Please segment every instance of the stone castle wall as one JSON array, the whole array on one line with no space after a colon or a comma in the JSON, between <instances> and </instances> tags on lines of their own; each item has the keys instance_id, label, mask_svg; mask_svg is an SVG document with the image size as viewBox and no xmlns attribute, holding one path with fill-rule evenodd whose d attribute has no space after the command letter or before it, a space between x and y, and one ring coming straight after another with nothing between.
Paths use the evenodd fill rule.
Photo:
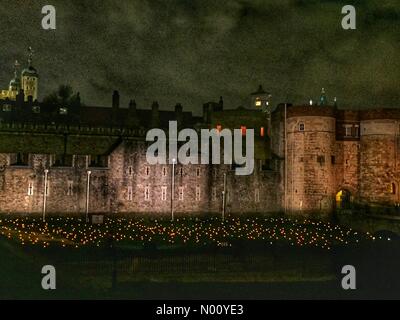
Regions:
<instances>
[{"instance_id":1,"label":"stone castle wall","mask_svg":"<svg viewBox=\"0 0 400 320\"><path fill-rule=\"evenodd\" d=\"M336 205L336 194L341 190L349 191L353 202L362 204L392 206L400 202L399 183L400 114L396 112L361 111L357 112L337 111L334 107L308 106L288 106L286 114L287 140L285 144L284 108L281 104L271 117L271 153L266 160L264 152L256 159L254 173L249 176L236 176L230 165L175 165L174 213L182 214L222 213L222 193L226 174L226 214L245 214L287 211L296 215L308 212L332 212ZM172 165L149 165L145 158L147 145L144 139L145 129L130 130L76 127L11 125L3 123L0 127L1 140L0 167L0 213L41 214L43 210L44 178L44 169L49 167L48 182L49 187L46 203L48 213L85 214L88 172L90 171L89 212L171 215L171 191ZM73 164L66 167L53 166L54 154L64 152L73 157ZM24 166L12 165L13 152L30 152L29 163ZM107 155L108 167L90 167L89 158L93 155ZM254 115L257 128L266 124ZM352 136L346 136L347 126L352 126ZM222 110L217 121L222 124L223 114ZM231 127L236 114L230 114ZM354 128L360 128L355 135ZM267 167L265 160L271 163ZM239 113L246 112L242 108Z\"/></svg>"},{"instance_id":2,"label":"stone castle wall","mask_svg":"<svg viewBox=\"0 0 400 320\"><path fill-rule=\"evenodd\" d=\"M86 155L75 155L72 167L56 167L50 165L51 155L30 154L28 166L9 166L11 154L0 154L0 161L5 165L0 174L0 212L7 213L39 214L43 213L44 176L44 168L49 166L48 181L48 194L46 202L46 213L82 214L86 213L86 204L88 171L90 171L89 213L108 213L112 212L165 215L171 214L171 193L172 165L148 165L145 156L147 145L142 139L125 139L109 156L109 166L105 168L89 167ZM261 163L256 162L253 175L242 177L236 176L230 165L175 165L174 213L182 214L222 213L222 193L224 186L224 174L226 174L226 214L254 213L270 211L275 212L279 210L279 196L276 192L276 186L279 182L279 175L273 171L262 170Z\"/></svg>"}]
</instances>

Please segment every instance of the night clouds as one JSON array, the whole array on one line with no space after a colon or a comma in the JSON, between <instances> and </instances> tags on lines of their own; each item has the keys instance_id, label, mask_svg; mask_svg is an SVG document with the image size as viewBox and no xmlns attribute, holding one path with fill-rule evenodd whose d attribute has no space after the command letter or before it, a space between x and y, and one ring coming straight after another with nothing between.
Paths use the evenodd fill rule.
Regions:
<instances>
[{"instance_id":1,"label":"night clouds","mask_svg":"<svg viewBox=\"0 0 400 320\"><path fill-rule=\"evenodd\" d=\"M34 65L40 73L40 92L42 96L64 83L72 85L81 95L86 104L110 105L112 91L117 88L123 97L122 102L127 105L128 99L135 98L140 107L148 107L157 99L165 109L180 101L187 109L200 112L202 103L217 99L223 94L227 106L234 107L248 103L247 96L261 83L271 92L275 103L286 100L296 103L303 103L318 96L321 87L325 87L329 98L338 97L339 105L349 107L399 107L400 69L400 7L397 0L351 1L357 11L357 30L342 30L341 25L341 8L348 3L341 1L284 0L268 1L131 1L2 1L0 25L3 39L0 52L0 85L5 88L12 75L13 60L17 59L24 63L26 48L30 45L36 50ZM47 32L41 28L41 7L47 4L55 5L57 12L57 30Z\"/></svg>"}]
</instances>

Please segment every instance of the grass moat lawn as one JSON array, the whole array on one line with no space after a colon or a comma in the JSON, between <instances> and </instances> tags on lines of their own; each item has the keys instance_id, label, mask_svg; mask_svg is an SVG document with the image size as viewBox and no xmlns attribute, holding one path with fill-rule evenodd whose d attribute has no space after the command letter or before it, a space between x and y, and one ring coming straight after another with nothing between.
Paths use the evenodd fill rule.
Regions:
<instances>
[{"instance_id":1,"label":"grass moat lawn","mask_svg":"<svg viewBox=\"0 0 400 320\"><path fill-rule=\"evenodd\" d=\"M217 218L180 218L172 222L166 219L125 218L119 217L105 219L104 224L92 225L79 218L59 217L48 217L45 223L39 218L26 217L12 218L2 216L0 220L0 269L3 275L0 281L0 298L144 298L148 299L187 298L265 298L274 292L276 297L296 294L296 289L309 294L330 291L325 286L336 292L340 285L341 267L346 264L360 264L371 267L377 256L376 252L383 253L382 248L392 248L393 239L377 237L367 232L361 232L327 222L299 219L263 217L233 218L222 221ZM47 292L41 288L41 268L45 265L53 265L57 272L57 290ZM399 258L391 250L390 259Z\"/></svg>"}]
</instances>

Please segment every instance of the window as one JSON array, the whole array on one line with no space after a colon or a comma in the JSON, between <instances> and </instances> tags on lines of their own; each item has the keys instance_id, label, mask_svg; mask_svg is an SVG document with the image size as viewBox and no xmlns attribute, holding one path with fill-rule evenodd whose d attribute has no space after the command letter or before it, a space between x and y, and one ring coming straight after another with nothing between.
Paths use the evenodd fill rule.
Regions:
<instances>
[{"instance_id":1,"label":"window","mask_svg":"<svg viewBox=\"0 0 400 320\"><path fill-rule=\"evenodd\" d=\"M346 125L345 128L345 136L348 137L352 136L352 127L350 125Z\"/></svg>"},{"instance_id":2,"label":"window","mask_svg":"<svg viewBox=\"0 0 400 320\"><path fill-rule=\"evenodd\" d=\"M179 201L183 201L184 199L184 187L182 186L178 188L179 192L178 190L179 194Z\"/></svg>"},{"instance_id":3,"label":"window","mask_svg":"<svg viewBox=\"0 0 400 320\"><path fill-rule=\"evenodd\" d=\"M168 174L167 173L166 167L163 167L162 173L164 177Z\"/></svg>"},{"instance_id":4,"label":"window","mask_svg":"<svg viewBox=\"0 0 400 320\"><path fill-rule=\"evenodd\" d=\"M33 106L32 108L32 112L36 114L39 114L40 112L40 106Z\"/></svg>"},{"instance_id":5,"label":"window","mask_svg":"<svg viewBox=\"0 0 400 320\"><path fill-rule=\"evenodd\" d=\"M127 189L127 199L128 201L132 201L133 199L133 195L132 186L128 186Z\"/></svg>"},{"instance_id":6,"label":"window","mask_svg":"<svg viewBox=\"0 0 400 320\"><path fill-rule=\"evenodd\" d=\"M200 168L196 168L196 176L199 177L200 177Z\"/></svg>"},{"instance_id":7,"label":"window","mask_svg":"<svg viewBox=\"0 0 400 320\"><path fill-rule=\"evenodd\" d=\"M317 156L317 162L321 165L323 165L325 162L325 156Z\"/></svg>"},{"instance_id":8,"label":"window","mask_svg":"<svg viewBox=\"0 0 400 320\"><path fill-rule=\"evenodd\" d=\"M29 182L28 187L28 193L27 191L28 196L33 196L34 193L33 182Z\"/></svg>"},{"instance_id":9,"label":"window","mask_svg":"<svg viewBox=\"0 0 400 320\"><path fill-rule=\"evenodd\" d=\"M299 131L305 131L305 124L303 123L299 123Z\"/></svg>"},{"instance_id":10,"label":"window","mask_svg":"<svg viewBox=\"0 0 400 320\"><path fill-rule=\"evenodd\" d=\"M74 195L73 194L73 181L68 181L67 195L70 196Z\"/></svg>"},{"instance_id":11,"label":"window","mask_svg":"<svg viewBox=\"0 0 400 320\"><path fill-rule=\"evenodd\" d=\"M356 125L354 127L354 133L355 137L359 137L359 127L360 126Z\"/></svg>"},{"instance_id":12,"label":"window","mask_svg":"<svg viewBox=\"0 0 400 320\"><path fill-rule=\"evenodd\" d=\"M64 107L60 107L59 110L59 114L62 115L67 115L68 113L68 108Z\"/></svg>"},{"instance_id":13,"label":"window","mask_svg":"<svg viewBox=\"0 0 400 320\"><path fill-rule=\"evenodd\" d=\"M394 195L396 194L396 185L395 183L391 183L389 186L389 192Z\"/></svg>"},{"instance_id":14,"label":"window","mask_svg":"<svg viewBox=\"0 0 400 320\"><path fill-rule=\"evenodd\" d=\"M334 165L335 163L335 156L332 155L331 158L331 164Z\"/></svg>"},{"instance_id":15,"label":"window","mask_svg":"<svg viewBox=\"0 0 400 320\"><path fill-rule=\"evenodd\" d=\"M262 171L272 170L271 166L271 162L270 159L260 159L259 162L259 170Z\"/></svg>"},{"instance_id":16,"label":"window","mask_svg":"<svg viewBox=\"0 0 400 320\"><path fill-rule=\"evenodd\" d=\"M262 104L262 102L260 98L256 98L255 105L256 107L260 107Z\"/></svg>"},{"instance_id":17,"label":"window","mask_svg":"<svg viewBox=\"0 0 400 320\"><path fill-rule=\"evenodd\" d=\"M242 136L245 136L246 134L246 126L241 126L241 132Z\"/></svg>"},{"instance_id":18,"label":"window","mask_svg":"<svg viewBox=\"0 0 400 320\"><path fill-rule=\"evenodd\" d=\"M255 190L255 202L259 202L260 200L260 195L259 190L257 187Z\"/></svg>"},{"instance_id":19,"label":"window","mask_svg":"<svg viewBox=\"0 0 400 320\"><path fill-rule=\"evenodd\" d=\"M150 199L150 187L148 186L145 187L144 197L146 201L149 201Z\"/></svg>"},{"instance_id":20,"label":"window","mask_svg":"<svg viewBox=\"0 0 400 320\"><path fill-rule=\"evenodd\" d=\"M179 170L179 174L182 178L183 174L183 170L182 166Z\"/></svg>"},{"instance_id":21,"label":"window","mask_svg":"<svg viewBox=\"0 0 400 320\"><path fill-rule=\"evenodd\" d=\"M55 167L72 167L73 165L74 160L72 155L61 154L51 155L51 165Z\"/></svg>"},{"instance_id":22,"label":"window","mask_svg":"<svg viewBox=\"0 0 400 320\"><path fill-rule=\"evenodd\" d=\"M167 187L165 186L163 186L161 191L162 191L161 195L161 199L162 201L166 201L167 199Z\"/></svg>"},{"instance_id":23,"label":"window","mask_svg":"<svg viewBox=\"0 0 400 320\"><path fill-rule=\"evenodd\" d=\"M146 165L145 172L146 176L149 176L150 174L150 168L147 166Z\"/></svg>"},{"instance_id":24,"label":"window","mask_svg":"<svg viewBox=\"0 0 400 320\"><path fill-rule=\"evenodd\" d=\"M222 125L218 124L216 127L217 131L220 132L221 132L222 128Z\"/></svg>"},{"instance_id":25,"label":"window","mask_svg":"<svg viewBox=\"0 0 400 320\"><path fill-rule=\"evenodd\" d=\"M196 198L195 196L196 200L196 201L200 201L201 199L200 195L201 196L200 186L197 186L196 189Z\"/></svg>"},{"instance_id":26,"label":"window","mask_svg":"<svg viewBox=\"0 0 400 320\"><path fill-rule=\"evenodd\" d=\"M264 132L264 127L261 127L260 130L260 136L263 137L264 137L265 133Z\"/></svg>"},{"instance_id":27,"label":"window","mask_svg":"<svg viewBox=\"0 0 400 320\"><path fill-rule=\"evenodd\" d=\"M90 167L99 168L107 168L108 166L108 160L109 160L108 156L104 155L91 155L90 158L89 165Z\"/></svg>"},{"instance_id":28,"label":"window","mask_svg":"<svg viewBox=\"0 0 400 320\"><path fill-rule=\"evenodd\" d=\"M128 175L131 176L133 175L133 170L132 166L129 166L128 169Z\"/></svg>"},{"instance_id":29,"label":"window","mask_svg":"<svg viewBox=\"0 0 400 320\"><path fill-rule=\"evenodd\" d=\"M217 199L217 191L216 187L213 187L212 190L212 201L216 201Z\"/></svg>"},{"instance_id":30,"label":"window","mask_svg":"<svg viewBox=\"0 0 400 320\"><path fill-rule=\"evenodd\" d=\"M16 153L10 155L10 165L13 166L28 166L29 164L29 154L27 153Z\"/></svg>"}]
</instances>

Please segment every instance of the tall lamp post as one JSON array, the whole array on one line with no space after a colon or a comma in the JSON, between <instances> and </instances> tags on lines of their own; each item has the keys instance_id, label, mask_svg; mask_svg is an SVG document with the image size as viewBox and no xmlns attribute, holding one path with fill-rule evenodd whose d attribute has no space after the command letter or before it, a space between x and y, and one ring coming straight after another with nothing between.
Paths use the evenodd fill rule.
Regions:
<instances>
[{"instance_id":1,"label":"tall lamp post","mask_svg":"<svg viewBox=\"0 0 400 320\"><path fill-rule=\"evenodd\" d=\"M224 173L223 176L224 181L223 182L222 200L222 221L224 221L225 217L226 200L226 173Z\"/></svg>"},{"instance_id":2,"label":"tall lamp post","mask_svg":"<svg viewBox=\"0 0 400 320\"><path fill-rule=\"evenodd\" d=\"M174 198L175 180L175 170L176 158L172 159L172 166L171 189L171 220L174 221Z\"/></svg>"},{"instance_id":3,"label":"tall lamp post","mask_svg":"<svg viewBox=\"0 0 400 320\"><path fill-rule=\"evenodd\" d=\"M44 183L43 200L43 222L45 222L46 214L47 195L48 181L48 175L49 171L50 170L46 169L44 171Z\"/></svg>"},{"instance_id":4,"label":"tall lamp post","mask_svg":"<svg viewBox=\"0 0 400 320\"><path fill-rule=\"evenodd\" d=\"M87 179L86 202L86 211L85 209L86 217L86 222L89 222L89 206L90 188L90 183L91 171L87 171Z\"/></svg>"}]
</instances>

